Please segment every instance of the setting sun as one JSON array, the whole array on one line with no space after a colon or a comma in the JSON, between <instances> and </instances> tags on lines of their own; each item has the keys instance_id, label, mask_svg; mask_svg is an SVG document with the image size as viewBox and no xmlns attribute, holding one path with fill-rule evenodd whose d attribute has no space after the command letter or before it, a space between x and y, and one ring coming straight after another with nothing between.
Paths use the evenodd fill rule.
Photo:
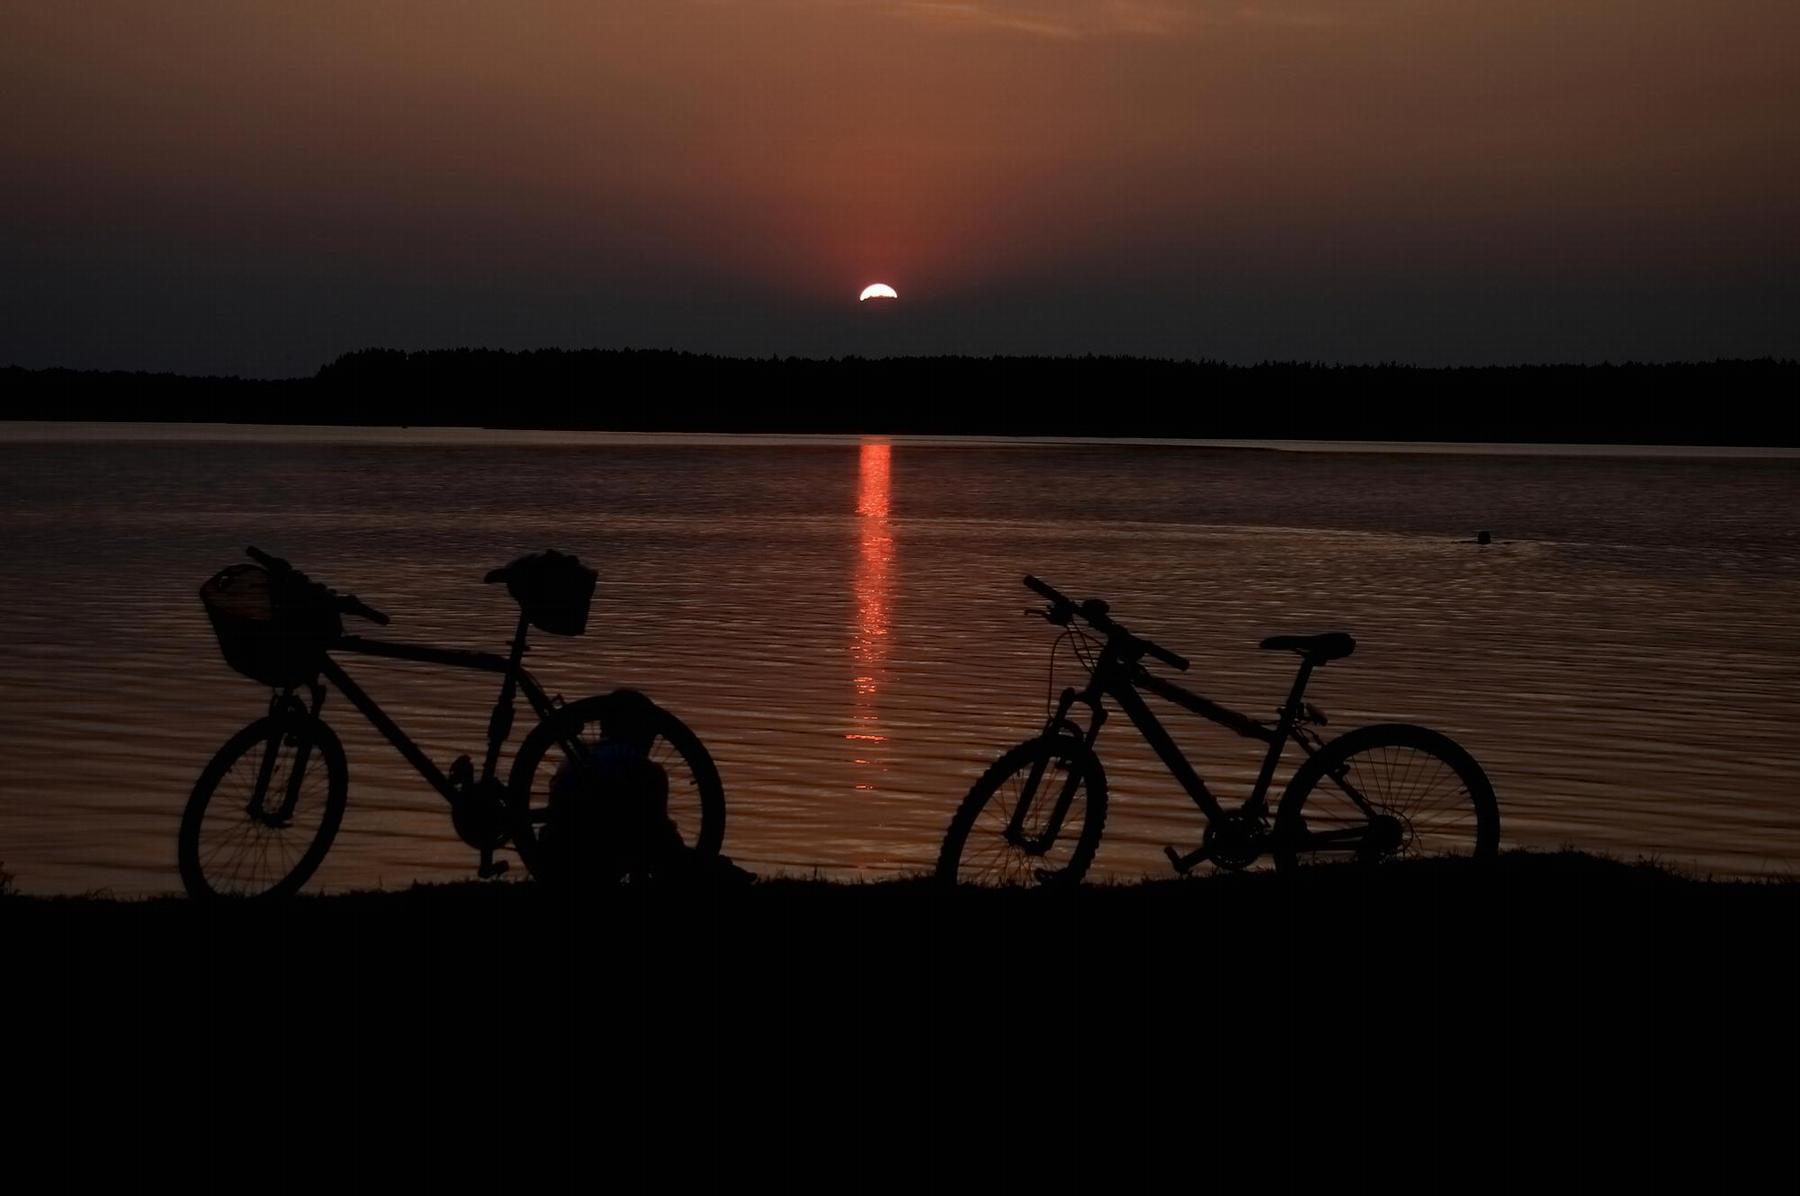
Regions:
<instances>
[{"instance_id":1,"label":"setting sun","mask_svg":"<svg viewBox=\"0 0 1800 1196\"><path fill-rule=\"evenodd\" d=\"M859 297L859 302L874 299L897 299L897 292L891 287L882 283L876 283L864 288Z\"/></svg>"}]
</instances>

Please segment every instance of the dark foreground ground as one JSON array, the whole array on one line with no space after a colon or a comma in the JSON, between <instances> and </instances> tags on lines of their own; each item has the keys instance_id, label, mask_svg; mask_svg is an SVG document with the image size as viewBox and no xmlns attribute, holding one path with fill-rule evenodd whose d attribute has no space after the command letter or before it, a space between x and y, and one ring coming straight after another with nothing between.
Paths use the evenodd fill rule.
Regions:
<instances>
[{"instance_id":1,"label":"dark foreground ground","mask_svg":"<svg viewBox=\"0 0 1800 1196\"><path fill-rule=\"evenodd\" d=\"M621 891L588 906L557 905L526 885L459 886L298 901L269 911L156 902L2 899L9 1180L51 1169L67 1190L163 1178L211 1191L411 1191L541 1185L588 1190L1109 1191L1254 1185L1260 1190L1796 1190L1800 1143L1800 884L1725 886L1574 855L1512 855L1487 872L1456 866L1249 876L1048 894L945 892L914 882L854 886L783 882L712 893Z\"/></svg>"}]
</instances>

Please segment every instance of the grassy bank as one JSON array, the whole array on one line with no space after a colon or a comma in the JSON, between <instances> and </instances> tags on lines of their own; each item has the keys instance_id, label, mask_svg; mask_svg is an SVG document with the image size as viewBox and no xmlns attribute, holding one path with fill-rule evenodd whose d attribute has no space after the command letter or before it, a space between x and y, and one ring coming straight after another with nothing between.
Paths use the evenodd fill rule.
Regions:
<instances>
[{"instance_id":1,"label":"grassy bank","mask_svg":"<svg viewBox=\"0 0 1800 1196\"><path fill-rule=\"evenodd\" d=\"M1192 877L1088 882L1067 898L1032 890L944 889L923 875L846 880L782 873L758 877L753 885L696 891L653 885L634 895L627 885L579 901L554 898L517 876L497 882L422 883L395 889L305 894L278 907L205 907L181 896L119 897L105 891L53 896L21 894L13 885L14 878L0 866L0 908L24 917L51 916L89 906L101 917L213 920L240 916L256 922L275 918L285 925L346 912L403 916L497 910L559 917L575 912L602 914L649 903L669 908L727 903L749 909L795 900L862 908L868 903L910 902L940 910L947 903L973 909L1005 908L1026 911L1060 899L1075 900L1092 909L1124 914L1172 905L1194 907L1303 894L1383 893L1402 897L1412 891L1508 894L1514 897L1648 897L1703 901L1725 899L1778 908L1800 895L1800 876L1762 880L1704 875L1649 859L1631 861L1570 850L1555 852L1508 851L1490 866L1450 860L1405 862L1370 872L1351 865L1314 868L1286 877L1264 870L1249 873L1203 872Z\"/></svg>"}]
</instances>

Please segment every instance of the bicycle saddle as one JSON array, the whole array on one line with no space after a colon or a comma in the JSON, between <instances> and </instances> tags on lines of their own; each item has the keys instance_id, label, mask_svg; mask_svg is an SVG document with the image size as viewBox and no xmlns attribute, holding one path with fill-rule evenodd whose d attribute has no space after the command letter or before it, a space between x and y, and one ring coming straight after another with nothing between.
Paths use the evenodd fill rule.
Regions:
<instances>
[{"instance_id":1,"label":"bicycle saddle","mask_svg":"<svg viewBox=\"0 0 1800 1196\"><path fill-rule=\"evenodd\" d=\"M1352 636L1343 632L1331 632L1312 636L1275 636L1264 639L1259 646L1266 650L1291 650L1309 659L1316 665L1350 656L1354 652L1355 642Z\"/></svg>"}]
</instances>

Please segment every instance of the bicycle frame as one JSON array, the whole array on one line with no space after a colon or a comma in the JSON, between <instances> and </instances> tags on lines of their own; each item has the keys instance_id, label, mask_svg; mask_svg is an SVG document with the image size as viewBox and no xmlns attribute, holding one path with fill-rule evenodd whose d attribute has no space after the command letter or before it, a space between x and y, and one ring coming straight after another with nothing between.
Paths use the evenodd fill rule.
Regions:
<instances>
[{"instance_id":1,"label":"bicycle frame","mask_svg":"<svg viewBox=\"0 0 1800 1196\"><path fill-rule=\"evenodd\" d=\"M502 674L504 679L489 723L487 749L479 780L485 786L493 780L502 748L513 727L516 695L521 690L539 717L547 717L557 705L522 665L530 620L521 615L508 655L381 640L345 635L334 641L329 650ZM462 797L457 787L373 699L328 654L321 670L321 677L346 696L352 704L453 807ZM323 686L316 682L312 686L312 716L316 718L323 701Z\"/></svg>"},{"instance_id":2,"label":"bicycle frame","mask_svg":"<svg viewBox=\"0 0 1800 1196\"><path fill-rule=\"evenodd\" d=\"M1083 689L1065 688L1043 734L1055 735L1059 728L1074 726L1067 717L1075 703L1089 707L1090 716L1083 740L1091 751L1109 715L1101 699L1110 697L1118 704L1174 778L1211 823L1226 818L1226 812L1138 691L1146 690L1241 736L1269 745L1251 795L1241 813L1259 820L1267 813L1267 796L1286 745L1292 739L1310 757L1317 749L1299 730L1304 716L1303 694L1314 664L1303 658L1291 690L1272 728L1145 670L1137 660L1127 658L1110 639ZM1022 828L1045 764L1035 764L1026 787L1027 797L1017 804L1006 832L1010 839L1035 851L1047 851L1060 833L1080 778L1071 773L1041 833L1028 842ZM1204 849L1176 859L1201 858Z\"/></svg>"}]
</instances>

